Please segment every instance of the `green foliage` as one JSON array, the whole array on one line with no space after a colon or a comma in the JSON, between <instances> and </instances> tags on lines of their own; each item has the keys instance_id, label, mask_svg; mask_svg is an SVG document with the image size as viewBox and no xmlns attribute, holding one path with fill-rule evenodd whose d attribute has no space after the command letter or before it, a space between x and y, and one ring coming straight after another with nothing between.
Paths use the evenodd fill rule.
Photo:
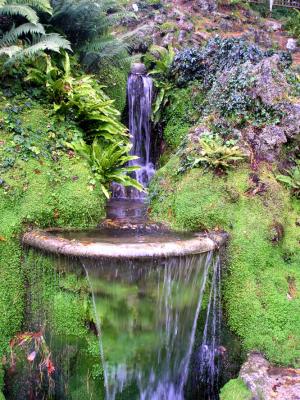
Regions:
<instances>
[{"instance_id":1,"label":"green foliage","mask_svg":"<svg viewBox=\"0 0 300 400\"><path fill-rule=\"evenodd\" d=\"M149 74L154 76L154 84L157 90L157 92L153 108L153 113L152 118L154 123L157 124L161 120L162 112L167 104L169 103L172 92L174 89L174 83L169 80L169 76L170 68L172 64L174 59L175 53L174 49L170 45L167 50L166 48L155 45L150 48L149 52L144 57L144 61L146 65L150 71Z\"/></svg>"},{"instance_id":2,"label":"green foliage","mask_svg":"<svg viewBox=\"0 0 300 400\"><path fill-rule=\"evenodd\" d=\"M137 156L128 155L132 146L129 144L125 145L121 142L112 144L105 145L95 138L91 146L82 141L75 143L70 147L88 161L96 181L100 182L102 190L106 197L109 198L109 187L111 182L115 182L125 186L131 186L139 190L143 190L143 187L134 179L127 175L129 173L135 171L140 168L137 166L128 166L128 163L138 158Z\"/></svg>"},{"instance_id":3,"label":"green foliage","mask_svg":"<svg viewBox=\"0 0 300 400\"><path fill-rule=\"evenodd\" d=\"M289 16L285 25L285 28L288 32L291 35L299 40L300 40L300 11L296 9L295 9L293 14Z\"/></svg>"},{"instance_id":4,"label":"green foliage","mask_svg":"<svg viewBox=\"0 0 300 400\"><path fill-rule=\"evenodd\" d=\"M53 111L46 108L42 108L38 102L29 98L26 93L17 99L11 100L9 103L6 98L1 104L2 108L2 113L0 121L0 129L5 132L4 141L1 150L1 160L0 173L11 168L19 161L27 161L32 158L38 160L57 160L64 156L68 149L67 144L75 140L82 137L82 133L72 121L66 122L63 124L53 118Z\"/></svg>"},{"instance_id":5,"label":"green foliage","mask_svg":"<svg viewBox=\"0 0 300 400\"><path fill-rule=\"evenodd\" d=\"M32 58L44 50L48 50L56 52L60 52L61 49L66 49L71 50L68 40L56 33L46 34L44 27L39 22L38 14L34 9L50 13L51 9L50 2L47 0L24 0L14 4L9 0L5 0L0 5L0 15L15 17L21 17L29 21L16 27L14 23L8 32L1 32L0 45L0 55L5 55L9 56L10 60L6 62L6 65L10 65L19 61L23 62L27 58Z\"/></svg>"},{"instance_id":6,"label":"green foliage","mask_svg":"<svg viewBox=\"0 0 300 400\"><path fill-rule=\"evenodd\" d=\"M300 162L298 159L296 166L290 171L286 171L288 175L277 175L277 180L282 183L289 189L290 189L293 194L294 195L298 198L300 198Z\"/></svg>"},{"instance_id":7,"label":"green foliage","mask_svg":"<svg viewBox=\"0 0 300 400\"><path fill-rule=\"evenodd\" d=\"M119 113L113 106L113 101L104 92L101 87L92 76L84 75L75 78L71 74L71 70L69 56L65 52L65 60L62 68L52 65L51 60L47 57L35 68L30 69L27 79L40 85L45 85L47 92L56 103L54 108L57 113L64 115L70 113L75 116L75 119L85 132L85 137L92 142L94 137L100 137L111 142L123 140L125 141L129 138L126 129L118 120Z\"/></svg>"},{"instance_id":8,"label":"green foliage","mask_svg":"<svg viewBox=\"0 0 300 400\"><path fill-rule=\"evenodd\" d=\"M191 149L185 152L179 172L184 172L189 169L196 168L202 166L213 169L215 171L226 171L238 162L243 160L245 156L239 147L230 142L223 141L221 137L216 135L208 135L200 137L198 144Z\"/></svg>"},{"instance_id":9,"label":"green foliage","mask_svg":"<svg viewBox=\"0 0 300 400\"><path fill-rule=\"evenodd\" d=\"M220 395L220 400L251 400L252 398L252 394L243 381L239 378L235 379L233 379L228 382L221 390Z\"/></svg>"},{"instance_id":10,"label":"green foliage","mask_svg":"<svg viewBox=\"0 0 300 400\"><path fill-rule=\"evenodd\" d=\"M98 71L103 65L108 63L118 65L122 64L128 58L125 44L110 33L111 29L119 22L124 13L119 11L118 2L107 0L81 0L77 1L69 0L56 0L54 8L54 12L50 22L57 29L65 34L70 41L73 47L80 55L81 61L89 71Z\"/></svg>"},{"instance_id":11,"label":"green foliage","mask_svg":"<svg viewBox=\"0 0 300 400\"><path fill-rule=\"evenodd\" d=\"M270 171L261 170L256 172L261 184L266 185L267 190L259 194L255 194L259 187L249 179L249 170L246 165L228 172L226 176L217 176L212 172L201 169L194 169L183 175L176 175L179 163L178 157L173 157L168 164L159 171L150 186L152 217L159 221L169 224L172 228L196 231L215 229L223 229L231 233L228 249L228 266L223 276L223 294L225 302L225 314L231 329L240 336L246 350L255 349L262 351L272 362L288 365L300 366L300 319L297 310L300 305L299 289L300 277L299 267L300 257L299 245L300 229L296 223L299 212L299 204L290 201L288 193L275 179ZM270 239L274 221L284 227L285 237L276 244ZM294 283L294 290L290 285L291 279Z\"/></svg>"}]
</instances>

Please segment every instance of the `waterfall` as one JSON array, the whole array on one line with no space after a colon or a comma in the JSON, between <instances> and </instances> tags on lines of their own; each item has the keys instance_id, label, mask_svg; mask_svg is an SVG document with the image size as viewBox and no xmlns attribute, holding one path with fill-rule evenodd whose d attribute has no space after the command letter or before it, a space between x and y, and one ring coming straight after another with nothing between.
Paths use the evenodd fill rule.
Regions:
<instances>
[{"instance_id":1,"label":"waterfall","mask_svg":"<svg viewBox=\"0 0 300 400\"><path fill-rule=\"evenodd\" d=\"M130 162L130 165L137 165L141 168L132 174L135 179L145 187L147 187L155 172L152 155L151 120L152 108L153 86L152 78L147 76L145 68L143 64L134 64L128 78L127 87L128 115L129 125L129 129L132 145L131 154L139 157L139 159ZM142 199L145 195L134 189L126 189L118 185L113 185L113 197L118 198Z\"/></svg>"},{"instance_id":2,"label":"waterfall","mask_svg":"<svg viewBox=\"0 0 300 400\"><path fill-rule=\"evenodd\" d=\"M197 331L202 332L202 344L198 356L199 366L191 373L199 375L200 381L204 381L212 400L218 373L217 365L220 330L220 287L218 283L220 278L220 264L218 256L209 253L205 255L196 255L185 257L176 257L165 260L133 261L120 261L119 263L107 261L84 261L84 266L92 293L96 324L98 329L105 384L106 400L113 400L133 390L132 398L143 400L183 400L190 397L185 397L185 387L190 375L192 355L195 351ZM205 323L203 328L198 326L200 313L205 314ZM207 308L203 310L203 300L205 293L208 298ZM115 357L113 353L119 351L119 356ZM212 281L209 287L210 276Z\"/></svg>"}]
</instances>

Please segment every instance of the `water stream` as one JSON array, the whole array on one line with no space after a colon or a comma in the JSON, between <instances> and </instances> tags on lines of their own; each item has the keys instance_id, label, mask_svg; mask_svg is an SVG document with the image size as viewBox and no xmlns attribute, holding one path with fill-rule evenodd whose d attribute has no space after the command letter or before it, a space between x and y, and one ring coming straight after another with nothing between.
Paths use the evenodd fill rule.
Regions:
<instances>
[{"instance_id":1,"label":"water stream","mask_svg":"<svg viewBox=\"0 0 300 400\"><path fill-rule=\"evenodd\" d=\"M131 154L139 157L139 159L130 162L130 165L137 165L141 168L133 173L134 178L146 188L155 172L152 154L152 143L151 120L152 109L153 87L153 83L152 78L141 72L134 69L128 78L127 87L128 119L128 126L131 137L132 147ZM118 198L140 199L146 196L142 193L133 188L127 189L119 185L113 185L113 197Z\"/></svg>"},{"instance_id":2,"label":"water stream","mask_svg":"<svg viewBox=\"0 0 300 400\"><path fill-rule=\"evenodd\" d=\"M94 311L98 330L105 384L106 400L124 399L121 395L127 392L129 387L136 393L134 398L142 400L185 400L185 386L190 372L190 363L195 341L198 318L203 304L203 297L208 285L208 277L217 277L219 268L219 259L209 252L207 255L198 255L186 257L176 257L165 260L136 261L127 263L119 263L83 261L93 296ZM199 373L208 375L207 383L212 393L218 371L212 366L218 357L219 335L220 323L216 324L216 317L210 319L211 313L207 311L207 316L203 336L207 337L207 330L215 336L205 343L209 357L209 364L203 359ZM209 303L217 303L210 299L218 297L218 286L216 278L210 288ZM118 349L118 358L110 354Z\"/></svg>"}]
</instances>

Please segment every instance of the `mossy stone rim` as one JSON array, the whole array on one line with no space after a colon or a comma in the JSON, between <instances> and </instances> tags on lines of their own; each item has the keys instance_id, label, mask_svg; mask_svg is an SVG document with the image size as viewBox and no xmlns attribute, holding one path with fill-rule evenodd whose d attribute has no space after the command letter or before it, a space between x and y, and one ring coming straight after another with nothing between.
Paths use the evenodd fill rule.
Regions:
<instances>
[{"instance_id":1,"label":"mossy stone rim","mask_svg":"<svg viewBox=\"0 0 300 400\"><path fill-rule=\"evenodd\" d=\"M51 230L46 231L34 230L24 234L22 240L23 245L31 247L49 253L74 257L115 259L119 258L128 259L159 258L163 258L205 253L219 249L226 241L228 236L224 233L200 234L202 233L195 234L192 238L180 240L156 243L133 243L115 244L104 242L95 242L72 240L57 236L51 235Z\"/></svg>"}]
</instances>

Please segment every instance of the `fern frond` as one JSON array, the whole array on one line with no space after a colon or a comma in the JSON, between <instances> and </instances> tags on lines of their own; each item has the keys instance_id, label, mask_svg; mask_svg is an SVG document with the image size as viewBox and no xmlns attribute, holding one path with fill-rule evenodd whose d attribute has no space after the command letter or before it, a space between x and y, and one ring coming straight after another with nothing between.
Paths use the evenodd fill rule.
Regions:
<instances>
[{"instance_id":1,"label":"fern frond","mask_svg":"<svg viewBox=\"0 0 300 400\"><path fill-rule=\"evenodd\" d=\"M21 49L22 51L22 47L14 45L15 46L2 47L0 50L0 55L6 55L10 57L10 58L20 51Z\"/></svg>"},{"instance_id":2,"label":"fern frond","mask_svg":"<svg viewBox=\"0 0 300 400\"><path fill-rule=\"evenodd\" d=\"M28 6L22 5L10 4L12 5L5 5L1 7L0 8L0 15L17 16L22 16L27 19L30 23L37 24L38 22L38 18L37 14L33 9Z\"/></svg>"},{"instance_id":3,"label":"fern frond","mask_svg":"<svg viewBox=\"0 0 300 400\"><path fill-rule=\"evenodd\" d=\"M13 44L17 41L20 36L28 34L37 34L44 35L45 31L43 25L39 24L26 23L17 27L13 27L10 31L6 32L0 40L0 47L4 46L8 46Z\"/></svg>"},{"instance_id":4,"label":"fern frond","mask_svg":"<svg viewBox=\"0 0 300 400\"><path fill-rule=\"evenodd\" d=\"M62 49L69 50L71 51L70 42L55 32L50 34L42 35L38 40L36 37L36 42L30 46L23 49L13 54L9 61L6 62L6 65L9 65L15 62L15 61L22 60L28 57L29 58L33 57L39 53L43 51L48 50L58 52Z\"/></svg>"},{"instance_id":5,"label":"fern frond","mask_svg":"<svg viewBox=\"0 0 300 400\"><path fill-rule=\"evenodd\" d=\"M49 0L6 0L5 3L6 5L15 4L19 5L23 5L37 9L37 10L46 12L50 14L52 13L52 8ZM1 7L1 3L0 5Z\"/></svg>"}]
</instances>

